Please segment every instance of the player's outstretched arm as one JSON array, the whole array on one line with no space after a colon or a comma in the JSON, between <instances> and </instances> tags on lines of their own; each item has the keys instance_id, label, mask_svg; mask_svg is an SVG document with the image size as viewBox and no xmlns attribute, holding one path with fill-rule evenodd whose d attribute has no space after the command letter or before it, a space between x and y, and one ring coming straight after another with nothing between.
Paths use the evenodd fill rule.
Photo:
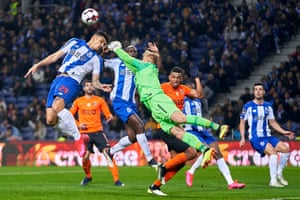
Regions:
<instances>
[{"instance_id":1,"label":"player's outstretched arm","mask_svg":"<svg viewBox=\"0 0 300 200\"><path fill-rule=\"evenodd\" d=\"M33 73L37 72L40 67L45 66L46 66L55 62L65 54L62 50L59 50L51 54L45 58L41 60L41 61L33 65L27 72L24 76L24 78L26 78L33 74Z\"/></svg>"},{"instance_id":2,"label":"player's outstretched arm","mask_svg":"<svg viewBox=\"0 0 300 200\"><path fill-rule=\"evenodd\" d=\"M130 56L127 52L122 49L122 46L120 42L118 41L113 41L108 45L108 49L115 52L120 59L125 63L126 67L128 67L131 71L135 73L137 70L138 63L137 65L138 59L135 58Z\"/></svg>"}]
</instances>

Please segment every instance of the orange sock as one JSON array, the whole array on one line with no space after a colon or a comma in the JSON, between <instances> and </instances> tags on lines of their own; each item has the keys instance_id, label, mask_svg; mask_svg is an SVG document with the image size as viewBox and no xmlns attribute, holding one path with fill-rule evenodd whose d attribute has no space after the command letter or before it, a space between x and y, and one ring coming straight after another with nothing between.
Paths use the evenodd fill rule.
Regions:
<instances>
[{"instance_id":1,"label":"orange sock","mask_svg":"<svg viewBox=\"0 0 300 200\"><path fill-rule=\"evenodd\" d=\"M182 165L183 163L184 165L187 160L187 157L185 153L180 153L176 155L176 156L165 163L164 162L164 166L167 170L171 169L169 170L173 169L177 169L177 167Z\"/></svg>"},{"instance_id":2,"label":"orange sock","mask_svg":"<svg viewBox=\"0 0 300 200\"><path fill-rule=\"evenodd\" d=\"M172 180L173 175L174 177L175 175L181 168L185 166L185 163L183 163L179 165L175 168L168 170L166 174L165 175L165 182L168 182L171 178Z\"/></svg>"},{"instance_id":3,"label":"orange sock","mask_svg":"<svg viewBox=\"0 0 300 200\"><path fill-rule=\"evenodd\" d=\"M91 170L91 163L89 159L83 159L82 162L82 167L86 175L86 177L91 178L92 177Z\"/></svg>"},{"instance_id":4,"label":"orange sock","mask_svg":"<svg viewBox=\"0 0 300 200\"><path fill-rule=\"evenodd\" d=\"M114 182L117 182L115 181L119 180L118 167L115 162L115 160L111 160L113 161L113 167L109 167L108 165L108 167L111 172Z\"/></svg>"},{"instance_id":5,"label":"orange sock","mask_svg":"<svg viewBox=\"0 0 300 200\"><path fill-rule=\"evenodd\" d=\"M160 187L162 185L160 179L159 181L158 179L154 181L153 184L154 185Z\"/></svg>"}]
</instances>

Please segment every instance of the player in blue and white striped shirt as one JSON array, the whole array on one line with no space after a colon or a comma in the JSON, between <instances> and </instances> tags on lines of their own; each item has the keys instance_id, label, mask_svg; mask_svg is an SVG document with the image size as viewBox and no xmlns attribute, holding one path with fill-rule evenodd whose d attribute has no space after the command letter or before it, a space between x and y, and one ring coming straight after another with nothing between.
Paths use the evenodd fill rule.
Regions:
<instances>
[{"instance_id":1,"label":"player in blue and white striped shirt","mask_svg":"<svg viewBox=\"0 0 300 200\"><path fill-rule=\"evenodd\" d=\"M233 181L229 168L225 161L221 152L218 145L217 140L208 130L200 126L185 124L185 131L193 134L198 137L200 141L206 144L215 149L215 157L217 165L220 171L226 180L228 189L241 189L247 186L243 183L240 183L236 181ZM201 99L197 98L192 99L187 97L184 100L184 114L196 115L202 118L202 108ZM186 173L186 184L191 187L193 183L194 174L196 170L200 167L202 160L203 155L200 155L189 170ZM187 83L187 86L193 88L195 87L193 83Z\"/></svg>"},{"instance_id":2,"label":"player in blue and white striped shirt","mask_svg":"<svg viewBox=\"0 0 300 200\"><path fill-rule=\"evenodd\" d=\"M138 113L135 97L136 89L134 81L134 75L131 70L128 69L122 61L122 60L117 57L110 59L105 59L105 67L113 68L114 74L114 87L110 95L111 100L114 111L118 117L122 120L125 125L126 130L128 135L121 138L118 143L111 147L110 153L113 154L123 149L128 146L137 141L141 147L144 153L149 165L153 167L157 167L157 162L154 160L148 145L148 142L145 134L144 125L143 121L140 118L137 113ZM137 57L137 51L136 46L130 45L125 49L132 57Z\"/></svg>"},{"instance_id":3,"label":"player in blue and white striped shirt","mask_svg":"<svg viewBox=\"0 0 300 200\"><path fill-rule=\"evenodd\" d=\"M107 92L111 92L111 85L107 84L100 84L99 77L102 67L102 57L97 54L102 53L107 50L107 34L101 31L94 33L88 42L77 38L73 38L66 42L66 44L58 50L32 66L28 71L24 77L26 78L38 71L39 67L47 66L57 61L64 56L61 66L58 70L58 74L52 83L47 98L46 121L48 125L56 126L63 132L72 136L75 140L76 145L78 149L82 150L81 145L84 145L77 127L73 116L67 108L76 97L80 89L80 84L82 80L88 73L92 73L92 83L95 88L100 89ZM80 150L80 156L83 156L83 152Z\"/></svg>"},{"instance_id":4,"label":"player in blue and white striped shirt","mask_svg":"<svg viewBox=\"0 0 300 200\"><path fill-rule=\"evenodd\" d=\"M249 140L253 148L263 156L265 156L265 154L269 155L269 159L270 181L269 185L272 187L282 187L288 185L288 182L283 178L282 173L283 169L288 161L289 155L289 146L285 143L281 141L277 138L271 135L271 131L269 125L273 127L277 131L282 134L286 136L290 139L294 138L295 133L290 131L285 130L276 122L273 111L271 103L264 101L265 90L262 83L255 83L253 88L254 100L248 102L244 105L243 110L240 117L240 131L241 135L240 146L243 147L245 143L245 123L247 120L249 128L248 130L249 136ZM278 152L281 152L280 159L278 162L277 155Z\"/></svg>"}]
</instances>

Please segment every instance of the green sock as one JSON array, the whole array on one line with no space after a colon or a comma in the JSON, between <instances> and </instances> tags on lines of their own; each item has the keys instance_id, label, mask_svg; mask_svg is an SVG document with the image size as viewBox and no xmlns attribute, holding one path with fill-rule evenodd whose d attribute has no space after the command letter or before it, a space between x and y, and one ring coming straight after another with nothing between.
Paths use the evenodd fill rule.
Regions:
<instances>
[{"instance_id":1,"label":"green sock","mask_svg":"<svg viewBox=\"0 0 300 200\"><path fill-rule=\"evenodd\" d=\"M214 130L218 130L219 126L220 125L216 123L205 118L200 117L198 116L192 115L188 115L186 116L187 124L191 124L205 127L206 128L212 128Z\"/></svg>"},{"instance_id":2,"label":"green sock","mask_svg":"<svg viewBox=\"0 0 300 200\"><path fill-rule=\"evenodd\" d=\"M204 152L207 148L207 146L202 143L196 136L190 133L186 132L185 133L183 136L182 141L184 142L192 147L197 148L195 149L202 151L200 152Z\"/></svg>"}]
</instances>

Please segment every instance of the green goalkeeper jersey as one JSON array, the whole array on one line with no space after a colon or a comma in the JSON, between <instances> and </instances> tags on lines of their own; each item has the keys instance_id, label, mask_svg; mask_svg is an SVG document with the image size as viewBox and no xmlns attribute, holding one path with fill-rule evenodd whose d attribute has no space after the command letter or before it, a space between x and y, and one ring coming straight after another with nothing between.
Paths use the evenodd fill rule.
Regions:
<instances>
[{"instance_id":1,"label":"green goalkeeper jersey","mask_svg":"<svg viewBox=\"0 0 300 200\"><path fill-rule=\"evenodd\" d=\"M148 100L153 96L160 93L163 93L160 84L158 77L158 71L157 66L151 63L145 62L130 56L128 53L121 49L117 49L115 52L118 56L133 73L135 73L135 84L139 93L141 102L144 102Z\"/></svg>"}]
</instances>

